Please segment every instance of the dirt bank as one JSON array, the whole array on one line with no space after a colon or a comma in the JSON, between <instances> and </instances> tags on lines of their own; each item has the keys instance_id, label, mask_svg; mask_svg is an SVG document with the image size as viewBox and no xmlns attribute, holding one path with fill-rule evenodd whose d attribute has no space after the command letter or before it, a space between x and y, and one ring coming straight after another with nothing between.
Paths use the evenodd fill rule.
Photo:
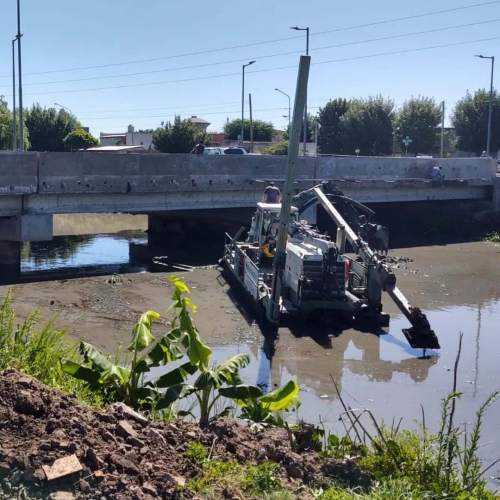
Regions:
<instances>
[{"instance_id":1,"label":"dirt bank","mask_svg":"<svg viewBox=\"0 0 500 500\"><path fill-rule=\"evenodd\" d=\"M92 277L79 279L21 284L13 286L13 306L20 318L24 318L36 308L41 308L43 315L48 318L58 315L57 325L67 328L69 334L80 339L90 340L110 352L114 352L117 342L128 340L132 326L142 312L151 309L163 314L170 303L172 290L168 280L169 274L165 273L152 274L142 273L128 275ZM252 320L241 314L236 303L231 300L231 292L225 281L215 269L200 269L195 272L182 274L192 292L192 298L198 307L196 322L203 331L204 339L210 343L233 341L239 337L260 335L257 326L251 326ZM0 287L0 295L6 292L7 287Z\"/></svg>"},{"instance_id":2,"label":"dirt bank","mask_svg":"<svg viewBox=\"0 0 500 500\"><path fill-rule=\"evenodd\" d=\"M291 451L285 430L269 429L258 434L232 420L224 419L204 428L183 421L167 424L155 424L119 404L105 412L80 406L73 397L42 385L35 380L12 370L0 373L0 417L2 438L0 442L0 485L6 495L15 494L26 488L27 497L58 500L85 499L134 500L194 498L189 489L189 480L200 473L200 464L190 459L186 453L191 442L201 443L215 460L260 463L268 460L279 464L278 474L290 490L298 490L301 485L327 485L332 479L332 469L337 479L357 481L355 485L368 486L372 481L353 461L341 462L322 459L313 451L305 451L299 455ZM239 498L236 494L224 492L225 499Z\"/></svg>"}]
</instances>

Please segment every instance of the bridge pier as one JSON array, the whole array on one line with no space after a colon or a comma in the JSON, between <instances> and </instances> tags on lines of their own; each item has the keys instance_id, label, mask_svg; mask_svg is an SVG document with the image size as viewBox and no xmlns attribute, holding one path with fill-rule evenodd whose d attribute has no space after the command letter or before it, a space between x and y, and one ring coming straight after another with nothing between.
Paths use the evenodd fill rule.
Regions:
<instances>
[{"instance_id":1,"label":"bridge pier","mask_svg":"<svg viewBox=\"0 0 500 500\"><path fill-rule=\"evenodd\" d=\"M52 215L24 215L20 215L0 218L0 284L12 284L20 281L21 271L21 247L23 242L30 241L50 241L53 237L53 219Z\"/></svg>"},{"instance_id":2,"label":"bridge pier","mask_svg":"<svg viewBox=\"0 0 500 500\"><path fill-rule=\"evenodd\" d=\"M21 247L22 243L9 241L0 241L0 284L2 285L13 284L19 282L21 274Z\"/></svg>"},{"instance_id":3,"label":"bridge pier","mask_svg":"<svg viewBox=\"0 0 500 500\"><path fill-rule=\"evenodd\" d=\"M494 177L493 194L493 212L498 215L500 215L500 175L499 177L498 175Z\"/></svg>"}]
</instances>

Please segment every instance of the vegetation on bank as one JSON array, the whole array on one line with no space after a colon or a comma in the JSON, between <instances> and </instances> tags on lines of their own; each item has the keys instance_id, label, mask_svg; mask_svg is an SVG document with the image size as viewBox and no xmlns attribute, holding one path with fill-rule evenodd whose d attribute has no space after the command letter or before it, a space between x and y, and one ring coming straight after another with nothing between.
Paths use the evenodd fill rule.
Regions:
<instances>
[{"instance_id":1,"label":"vegetation on bank","mask_svg":"<svg viewBox=\"0 0 500 500\"><path fill-rule=\"evenodd\" d=\"M486 411L498 394L492 394L478 410L476 420L466 433L454 420L456 407L461 395L456 386L460 349L457 357L453 390L443 401L438 433L434 436L428 432L423 409L421 431L400 430L400 426L385 427L366 409L351 410L348 406L340 416L347 431L343 437L326 433L323 428L303 423L293 425L286 422L283 412L294 410L300 403L297 384L293 380L265 396L259 387L244 384L239 370L251 361L247 356L232 356L216 367L210 363L212 351L201 339L191 317L197 308L188 297L189 289L181 279L171 277L174 293L168 333L158 338L152 334L152 324L160 315L151 311L143 314L133 330L131 343L125 351L119 347L116 356L105 356L89 343L81 342L78 348L72 347L63 332L56 329L53 321L41 326L38 310L17 326L8 294L0 310L0 369L13 368L31 375L47 385L73 393L84 403L94 406L106 406L109 402L123 401L150 416L171 419L197 415L202 425L231 413L251 423L257 434L263 427L276 426L286 429L290 446L295 453L315 451L323 462L353 460L373 478L372 486L355 487L334 479L304 484L290 482L284 478L279 464L271 461L245 463L222 461L201 443L191 442L185 452L185 460L195 464L198 472L178 491L181 499L185 490L192 496L210 500L225 498L247 498L285 500L291 499L350 500L369 498L411 500L429 499L492 500L500 497L487 489L484 473L492 470L495 463L484 469L477 455L480 444L482 422ZM191 397L191 411L175 412L178 401ZM171 366L156 378L150 377L152 368Z\"/></svg>"},{"instance_id":2,"label":"vegetation on bank","mask_svg":"<svg viewBox=\"0 0 500 500\"><path fill-rule=\"evenodd\" d=\"M496 243L500 243L500 232L494 231L490 233L489 233L484 237L485 241L488 241Z\"/></svg>"}]
</instances>

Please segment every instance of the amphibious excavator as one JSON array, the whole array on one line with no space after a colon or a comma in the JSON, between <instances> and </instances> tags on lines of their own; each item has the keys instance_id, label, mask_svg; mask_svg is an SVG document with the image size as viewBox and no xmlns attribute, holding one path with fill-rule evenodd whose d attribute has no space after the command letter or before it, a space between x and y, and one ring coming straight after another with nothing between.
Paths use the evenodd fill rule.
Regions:
<instances>
[{"instance_id":1,"label":"amphibious excavator","mask_svg":"<svg viewBox=\"0 0 500 500\"><path fill-rule=\"evenodd\" d=\"M388 326L390 317L382 309L382 291L387 292L411 324L411 328L402 330L411 347L425 349L439 349L439 342L425 315L419 308L411 306L396 285L396 276L383 260L388 250L388 229L372 222L374 213L371 209L345 196L330 180L298 194L294 194L294 181L302 114L310 60L307 56L301 56L286 173L284 182L282 203L258 203L245 241L239 241L245 231L242 227L233 238L227 234L223 256L220 263L248 297L259 319L268 327L277 329L282 314L298 314L307 319L316 313L333 315L345 320L381 327ZM320 231L317 224L319 209L327 214L333 223L333 230Z\"/></svg>"}]
</instances>

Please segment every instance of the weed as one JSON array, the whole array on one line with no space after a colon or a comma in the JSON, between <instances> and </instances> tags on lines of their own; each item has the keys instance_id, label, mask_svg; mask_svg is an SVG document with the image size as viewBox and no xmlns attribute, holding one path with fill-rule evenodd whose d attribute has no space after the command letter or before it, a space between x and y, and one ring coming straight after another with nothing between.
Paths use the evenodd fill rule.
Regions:
<instances>
[{"instance_id":1,"label":"weed","mask_svg":"<svg viewBox=\"0 0 500 500\"><path fill-rule=\"evenodd\" d=\"M495 232L488 233L483 239L486 241L488 241L496 243L500 243L500 232L493 231Z\"/></svg>"},{"instance_id":2,"label":"weed","mask_svg":"<svg viewBox=\"0 0 500 500\"><path fill-rule=\"evenodd\" d=\"M246 489L253 492L272 491L279 490L283 488L281 480L274 474L280 467L279 465L273 462L265 462L255 466L248 467L245 474Z\"/></svg>"},{"instance_id":3,"label":"weed","mask_svg":"<svg viewBox=\"0 0 500 500\"><path fill-rule=\"evenodd\" d=\"M185 453L186 460L187 460L199 466L203 465L207 458L207 451L204 445L200 443L193 441L189 441L188 448Z\"/></svg>"},{"instance_id":4,"label":"weed","mask_svg":"<svg viewBox=\"0 0 500 500\"><path fill-rule=\"evenodd\" d=\"M61 368L59 360L62 356L73 360L75 356L74 348L68 340L65 332L54 328L54 319L37 329L41 319L38 309L30 314L22 324L15 325L15 313L11 306L11 291L9 290L3 303L0 307L0 370L12 368L32 376L47 385L72 393L84 404L102 407L106 402L106 394L101 391L91 391L82 382L67 376Z\"/></svg>"}]
</instances>

